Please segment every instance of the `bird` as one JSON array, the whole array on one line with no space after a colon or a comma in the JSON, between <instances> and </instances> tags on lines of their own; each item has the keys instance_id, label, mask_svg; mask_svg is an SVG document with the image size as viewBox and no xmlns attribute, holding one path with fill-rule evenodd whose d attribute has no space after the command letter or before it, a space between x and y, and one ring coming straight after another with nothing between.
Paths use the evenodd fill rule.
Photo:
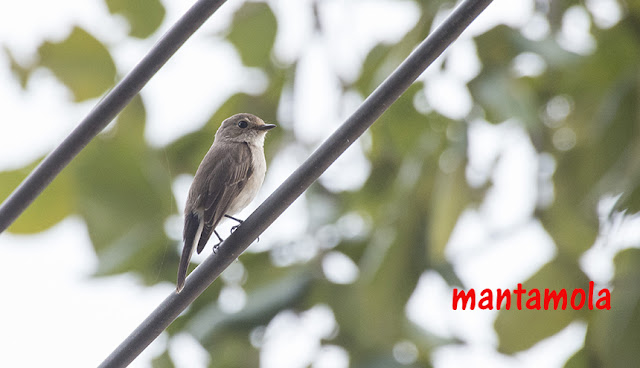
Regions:
<instances>
[{"instance_id":1,"label":"bird","mask_svg":"<svg viewBox=\"0 0 640 368\"><path fill-rule=\"evenodd\" d=\"M178 294L184 288L189 262L195 248L200 254L213 232L220 241L214 249L223 241L215 229L224 217L243 223L232 216L243 209L255 198L263 183L267 167L264 152L264 141L267 131L277 126L273 124L266 124L260 117L247 113L239 113L224 120L215 134L213 143L198 168L189 191L184 212L183 249L178 269L176 290Z\"/></svg>"}]
</instances>

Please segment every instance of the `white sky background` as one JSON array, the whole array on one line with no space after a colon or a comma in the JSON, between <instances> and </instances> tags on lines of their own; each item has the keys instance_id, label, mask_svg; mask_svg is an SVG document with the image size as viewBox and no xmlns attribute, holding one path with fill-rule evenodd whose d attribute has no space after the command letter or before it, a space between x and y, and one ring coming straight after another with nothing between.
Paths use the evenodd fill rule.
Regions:
<instances>
[{"instance_id":1,"label":"white sky background","mask_svg":"<svg viewBox=\"0 0 640 368\"><path fill-rule=\"evenodd\" d=\"M144 288L132 274L95 280L88 278L97 264L84 223L72 216L44 233L31 236L0 235L0 276L4 281L4 299L0 305L0 366L50 366L83 367L98 365L175 287L169 283ZM480 184L491 176L495 184L481 208L464 213L446 250L459 275L468 287L493 288L525 280L556 254L554 244L538 222L530 219L533 206L537 168L541 161L520 125L512 121L495 126L479 120L471 124L469 181ZM293 93L292 121L277 122L292 127L301 143L318 144L359 104L360 96L342 100L336 96L336 73L345 78L354 78L362 60L376 39L394 43L418 21L411 1L323 1L319 11L328 37L319 38L312 33L312 20L306 0L274 0L270 2L278 18L279 31L275 53L284 63L301 57ZM146 138L159 147L196 128L229 96L238 91L259 91L267 81L259 71L242 67L234 50L223 41L213 45L208 35L226 26L239 1L230 0L176 55L142 91L148 112ZM450 290L435 272L426 272L406 309L411 319L437 336L462 338L469 345L436 349L433 360L435 367L480 366L513 367L561 366L582 344L586 326L577 323L513 358L496 353L497 338L491 326L497 313L488 311L451 311ZM71 104L69 94L46 69L36 72L24 93L8 70L8 59L0 54L0 170L17 168L52 150L97 102ZM28 1L0 2L0 44L7 45L21 61L27 61L44 39L59 40L65 38L73 25L78 24L110 46L126 37L127 23L110 15L100 0ZM465 84L481 70L470 36L502 22L522 29L533 38L545 34L544 25L533 12L533 1L496 0L449 51L452 57L443 72L427 71L422 78L427 81L425 94L429 107L451 118L463 118L472 106ZM251 339L263 347L261 358L263 367L303 367L313 362L314 367L347 367L348 355L338 346L319 344L320 339L330 337L336 323L328 306L317 306L298 315L285 311ZM324 184L339 190L357 188L369 172L360 145L355 145L322 179ZM614 228L627 238L614 248L594 247L582 262L588 275L601 283L612 276L611 257L638 235L629 223ZM296 202L253 247L263 247L284 232L290 241L305 235L303 199ZM180 367L205 367L208 358L192 337L183 334L169 345L173 357ZM301 161L299 147L274 157L260 199L264 199ZM153 44L154 40L131 41L112 49L120 75L129 71ZM357 274L357 268L337 252L329 253L323 264L330 280L349 283ZM193 3L189 1L164 1L168 12L159 36ZM131 365L135 367L148 367L152 358L168 342L164 334ZM576 52L588 52L593 45L585 31L569 27L564 37L579 39ZM612 0L588 1L589 7L598 9L600 23L611 24ZM536 73L545 67L531 54L515 67L518 73ZM191 179L185 176L173 183L181 208ZM411 360L412 344L398 342L397 358ZM167 223L169 232L181 232L181 218ZM242 291L231 288L224 294L242 302ZM491 162L498 157L497 169L492 173L488 170ZM582 20L579 8L572 17Z\"/></svg>"}]
</instances>

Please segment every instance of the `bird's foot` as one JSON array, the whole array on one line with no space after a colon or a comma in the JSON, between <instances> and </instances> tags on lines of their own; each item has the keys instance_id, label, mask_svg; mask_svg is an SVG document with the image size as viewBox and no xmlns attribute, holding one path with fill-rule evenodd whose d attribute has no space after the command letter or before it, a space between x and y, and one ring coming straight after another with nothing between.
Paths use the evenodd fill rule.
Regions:
<instances>
[{"instance_id":1,"label":"bird's foot","mask_svg":"<svg viewBox=\"0 0 640 368\"><path fill-rule=\"evenodd\" d=\"M237 222L238 222L238 224L232 227L231 226L230 233L232 233L245 221L236 218L232 216L225 214L224 216Z\"/></svg>"},{"instance_id":2,"label":"bird's foot","mask_svg":"<svg viewBox=\"0 0 640 368\"><path fill-rule=\"evenodd\" d=\"M232 227L231 226L230 233L231 233L235 232L237 229L241 224L237 224L239 225L236 225ZM258 237L256 240L256 242L259 242L260 238Z\"/></svg>"},{"instance_id":3,"label":"bird's foot","mask_svg":"<svg viewBox=\"0 0 640 368\"><path fill-rule=\"evenodd\" d=\"M244 221L226 214L224 216L228 218L238 222L238 224L234 226L231 227L230 232L231 233L235 232L237 229ZM258 237L255 242L259 242L260 238Z\"/></svg>"},{"instance_id":4,"label":"bird's foot","mask_svg":"<svg viewBox=\"0 0 640 368\"><path fill-rule=\"evenodd\" d=\"M213 253L216 254L216 252L219 247L222 243L224 241L217 232L217 231L213 230L214 234L216 235L219 240L219 242L215 245L214 245L213 249Z\"/></svg>"},{"instance_id":5,"label":"bird's foot","mask_svg":"<svg viewBox=\"0 0 640 368\"><path fill-rule=\"evenodd\" d=\"M243 220L238 219L232 216L225 214L224 216L237 222L240 224L244 223L243 222Z\"/></svg>"}]
</instances>

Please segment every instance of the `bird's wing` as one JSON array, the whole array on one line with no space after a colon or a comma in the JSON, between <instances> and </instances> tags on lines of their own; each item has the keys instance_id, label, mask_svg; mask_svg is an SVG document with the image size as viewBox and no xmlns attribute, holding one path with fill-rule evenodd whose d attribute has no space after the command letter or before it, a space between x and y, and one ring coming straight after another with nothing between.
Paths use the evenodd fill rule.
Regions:
<instances>
[{"instance_id":1,"label":"bird's wing","mask_svg":"<svg viewBox=\"0 0 640 368\"><path fill-rule=\"evenodd\" d=\"M252 161L251 152L247 144L241 143L229 143L223 147L214 167L206 173L208 175L206 195L203 197L204 217L204 227L198 243L197 252L201 252L215 228L227 212L233 201L240 193L246 184L252 173L251 166Z\"/></svg>"},{"instance_id":2,"label":"bird's wing","mask_svg":"<svg viewBox=\"0 0 640 368\"><path fill-rule=\"evenodd\" d=\"M189 197L184 219L184 231L182 235L184 246L178 269L178 292L183 289L187 274L187 270L196 241L198 245L197 250L199 254L211 236L213 231L227 211L233 200L241 192L252 173L251 166L251 151L248 145L243 143L228 143L217 145L209 151L198 168L189 193Z\"/></svg>"},{"instance_id":3,"label":"bird's wing","mask_svg":"<svg viewBox=\"0 0 640 368\"><path fill-rule=\"evenodd\" d=\"M251 166L252 159L250 150L247 144L241 143L219 144L209 151L197 171L189 195L190 208L185 211L185 220L183 236L184 246L178 270L177 291L181 290L185 282L188 265L193 252L195 243L197 242L197 253L201 252L215 228L225 214L233 200L239 195L252 173Z\"/></svg>"},{"instance_id":4,"label":"bird's wing","mask_svg":"<svg viewBox=\"0 0 640 368\"><path fill-rule=\"evenodd\" d=\"M183 235L184 244L177 275L177 291L180 292L184 286L186 278L188 266L194 249L195 240L200 237L204 227L204 223L200 214L190 211L185 214L185 221Z\"/></svg>"}]
</instances>

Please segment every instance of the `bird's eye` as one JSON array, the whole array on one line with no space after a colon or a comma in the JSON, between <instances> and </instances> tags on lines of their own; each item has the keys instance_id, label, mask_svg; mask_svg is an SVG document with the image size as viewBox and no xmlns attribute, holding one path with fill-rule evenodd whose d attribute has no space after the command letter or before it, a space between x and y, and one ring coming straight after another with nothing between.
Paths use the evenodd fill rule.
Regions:
<instances>
[{"instance_id":1,"label":"bird's eye","mask_svg":"<svg viewBox=\"0 0 640 368\"><path fill-rule=\"evenodd\" d=\"M244 129L245 128L248 126L248 122L244 120L243 120L238 123L238 125L239 127Z\"/></svg>"}]
</instances>

